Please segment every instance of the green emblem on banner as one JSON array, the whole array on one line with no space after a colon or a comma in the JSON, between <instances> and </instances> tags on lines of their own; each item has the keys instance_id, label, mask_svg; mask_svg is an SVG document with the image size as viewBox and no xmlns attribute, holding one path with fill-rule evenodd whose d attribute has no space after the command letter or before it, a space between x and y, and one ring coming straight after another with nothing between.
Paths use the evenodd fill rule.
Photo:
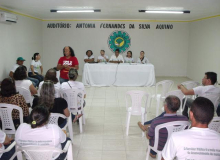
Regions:
<instances>
[{"instance_id":1,"label":"green emblem on banner","mask_svg":"<svg viewBox=\"0 0 220 160\"><path fill-rule=\"evenodd\" d=\"M115 31L111 33L108 39L108 45L111 51L114 52L115 52L116 49L119 49L120 51L120 53L122 53L129 49L130 45L131 45L131 41L130 37L128 33L124 31Z\"/></svg>"}]
</instances>

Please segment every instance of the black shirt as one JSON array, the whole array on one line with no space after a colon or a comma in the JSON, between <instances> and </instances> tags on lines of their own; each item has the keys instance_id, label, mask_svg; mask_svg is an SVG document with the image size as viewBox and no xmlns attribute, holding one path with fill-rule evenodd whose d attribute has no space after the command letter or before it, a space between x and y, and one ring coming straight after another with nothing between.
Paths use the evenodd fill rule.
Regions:
<instances>
[{"instance_id":1,"label":"black shirt","mask_svg":"<svg viewBox=\"0 0 220 160\"><path fill-rule=\"evenodd\" d=\"M68 105L65 99L61 98L55 98L54 100L54 104L52 109L48 110L52 113L59 113L64 115L64 111L68 106ZM38 105L39 97L35 97L33 101L32 109L36 106ZM64 119L63 118L59 118L58 121L58 125L62 125L60 124L64 123Z\"/></svg>"}]
</instances>

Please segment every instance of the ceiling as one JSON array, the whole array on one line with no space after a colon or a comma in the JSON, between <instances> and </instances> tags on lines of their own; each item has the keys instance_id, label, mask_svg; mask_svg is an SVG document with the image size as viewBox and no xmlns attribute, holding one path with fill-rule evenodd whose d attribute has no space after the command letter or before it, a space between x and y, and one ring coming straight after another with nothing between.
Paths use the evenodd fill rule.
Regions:
<instances>
[{"instance_id":1,"label":"ceiling","mask_svg":"<svg viewBox=\"0 0 220 160\"><path fill-rule=\"evenodd\" d=\"M135 19L158 20L192 20L209 16L220 15L220 0L0 0L0 7L15 11L42 19ZM189 10L192 12L189 14L180 14L175 15L167 14L153 14L139 13L138 10L148 10L146 9L157 10ZM101 9L101 12L91 13L51 13L50 10L52 9Z\"/></svg>"}]
</instances>

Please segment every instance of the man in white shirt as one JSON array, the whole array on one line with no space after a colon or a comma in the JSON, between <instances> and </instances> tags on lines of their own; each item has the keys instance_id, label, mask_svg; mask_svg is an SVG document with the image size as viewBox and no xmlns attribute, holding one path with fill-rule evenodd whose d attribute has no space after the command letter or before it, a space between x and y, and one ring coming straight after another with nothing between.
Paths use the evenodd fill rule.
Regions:
<instances>
[{"instance_id":1,"label":"man in white shirt","mask_svg":"<svg viewBox=\"0 0 220 160\"><path fill-rule=\"evenodd\" d=\"M217 110L217 107L219 103L220 93L220 88L215 86L215 84L217 81L217 74L214 72L206 72L204 78L203 77L202 82L203 86L199 86L189 90L182 85L178 85L178 89L180 89L183 93L185 95L197 95L199 97L205 97L212 101L215 107L215 110ZM188 107L189 109L191 105L193 101L193 100L189 98L187 98L187 101L184 109L183 114L184 115L188 117Z\"/></svg>"},{"instance_id":2,"label":"man in white shirt","mask_svg":"<svg viewBox=\"0 0 220 160\"><path fill-rule=\"evenodd\" d=\"M22 66L25 60L23 57L18 57L17 59L17 63L14 65L9 74L9 75L13 80L13 75L16 69L20 66ZM32 81L32 82L34 86L34 87L38 86L39 82L39 80L34 78L28 77L26 78L31 81Z\"/></svg>"},{"instance_id":3,"label":"man in white shirt","mask_svg":"<svg viewBox=\"0 0 220 160\"><path fill-rule=\"evenodd\" d=\"M208 125L212 119L214 115L214 106L212 102L208 99L203 97L197 97L192 104L189 115L190 115L191 124L192 128L187 130L172 133L171 137L170 137L165 146L162 152L162 160L172 160L175 158L179 160L219 160L220 158L220 134L215 131L208 128Z\"/></svg>"},{"instance_id":4,"label":"man in white shirt","mask_svg":"<svg viewBox=\"0 0 220 160\"><path fill-rule=\"evenodd\" d=\"M115 55L112 55L109 61L111 63L124 63L124 59L123 59L122 55L118 54L120 53L119 49L116 49L115 51Z\"/></svg>"},{"instance_id":5,"label":"man in white shirt","mask_svg":"<svg viewBox=\"0 0 220 160\"><path fill-rule=\"evenodd\" d=\"M105 55L105 51L103 50L101 50L100 53L102 55L98 56L97 62L108 62L108 60L109 60L107 55Z\"/></svg>"}]
</instances>

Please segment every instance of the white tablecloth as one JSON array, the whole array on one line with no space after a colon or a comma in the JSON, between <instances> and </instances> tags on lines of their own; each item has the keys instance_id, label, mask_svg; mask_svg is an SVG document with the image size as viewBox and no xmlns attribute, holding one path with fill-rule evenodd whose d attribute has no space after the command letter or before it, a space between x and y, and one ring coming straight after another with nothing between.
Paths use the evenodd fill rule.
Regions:
<instances>
[{"instance_id":1,"label":"white tablecloth","mask_svg":"<svg viewBox=\"0 0 220 160\"><path fill-rule=\"evenodd\" d=\"M118 86L150 86L155 84L155 76L154 65L150 64L136 64L134 65L126 63L117 64L107 63L108 64L102 63L97 63L99 64L93 63L94 64L85 63L83 73L82 81L84 85L99 86L113 86L111 85Z\"/></svg>"}]
</instances>

